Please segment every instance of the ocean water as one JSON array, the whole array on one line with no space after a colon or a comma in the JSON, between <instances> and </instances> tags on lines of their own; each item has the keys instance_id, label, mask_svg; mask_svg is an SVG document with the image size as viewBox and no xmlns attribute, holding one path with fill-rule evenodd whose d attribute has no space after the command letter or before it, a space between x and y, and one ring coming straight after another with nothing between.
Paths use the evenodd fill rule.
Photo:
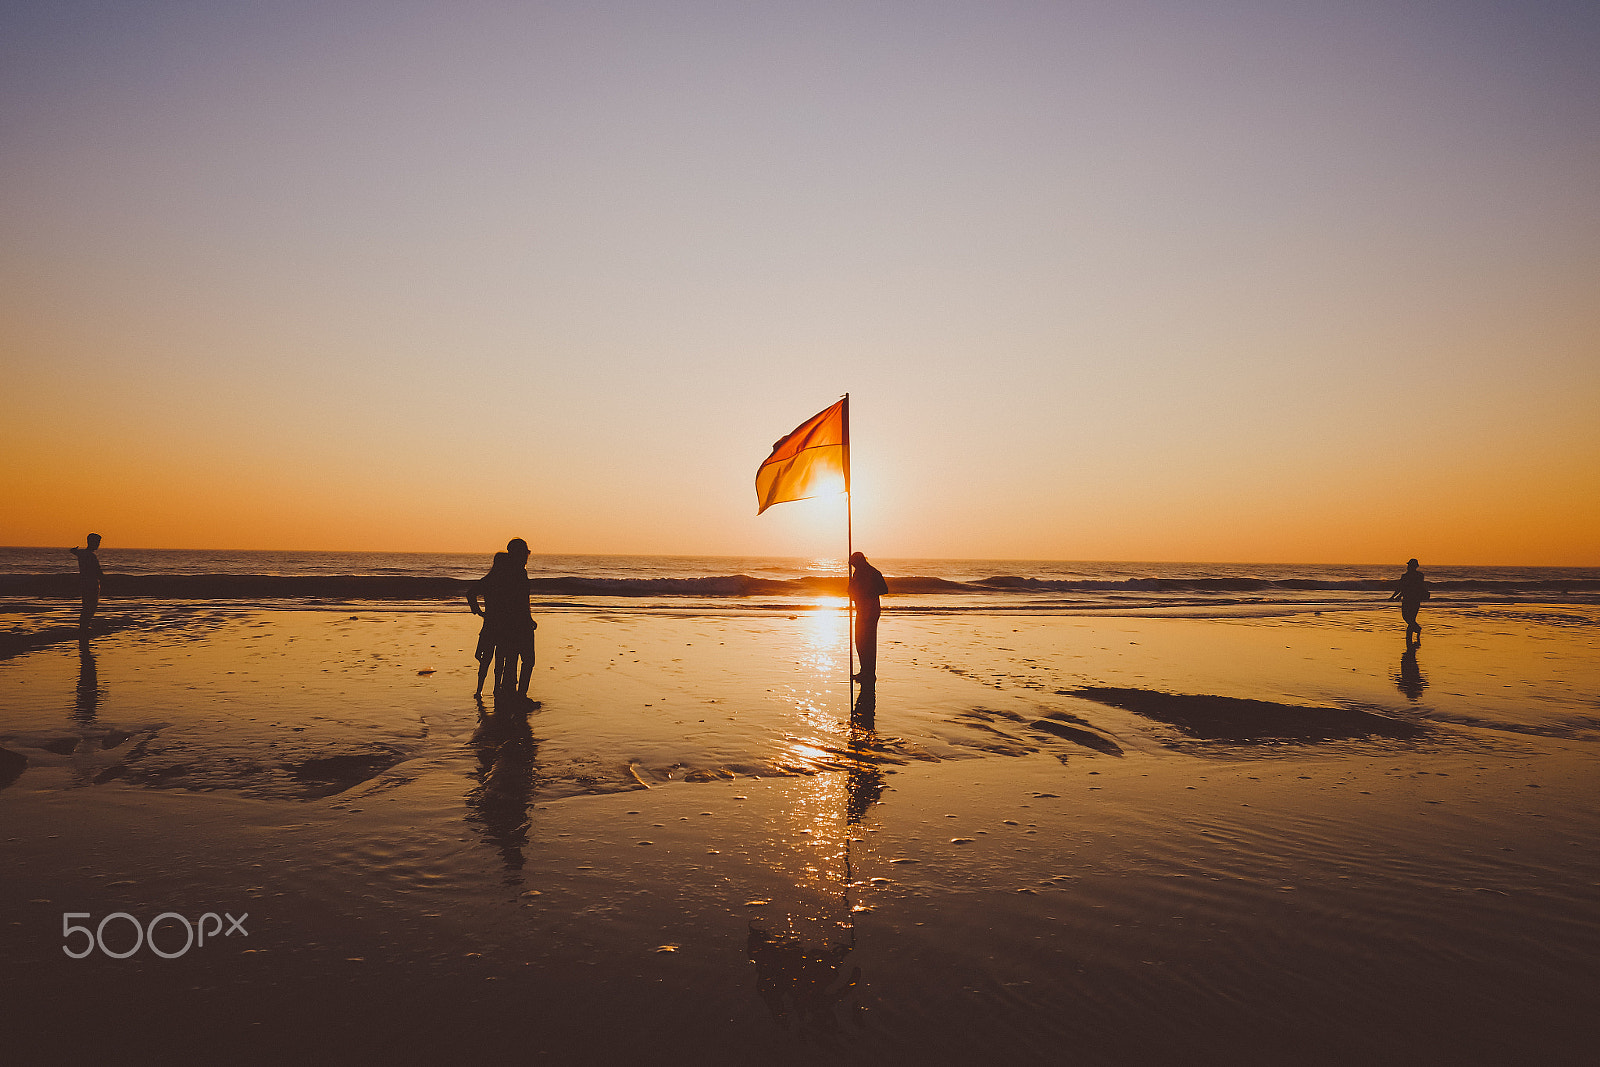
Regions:
<instances>
[{"instance_id":1,"label":"ocean water","mask_svg":"<svg viewBox=\"0 0 1600 1067\"><path fill-rule=\"evenodd\" d=\"M1174 610L1189 614L1314 610L1369 605L1386 599L1404 564L1281 564L880 558L874 561L888 577L891 610L1089 612ZM491 553L418 553L105 549L100 552L108 597L220 601L434 603L463 596L466 584L487 571ZM702 606L784 610L844 594L843 558L804 558L617 555L534 555L528 565L535 597L545 609L626 601L632 608ZM1435 604L1527 602L1600 603L1600 568L1425 566ZM76 596L74 559L61 548L0 548L0 599L13 601Z\"/></svg>"}]
</instances>

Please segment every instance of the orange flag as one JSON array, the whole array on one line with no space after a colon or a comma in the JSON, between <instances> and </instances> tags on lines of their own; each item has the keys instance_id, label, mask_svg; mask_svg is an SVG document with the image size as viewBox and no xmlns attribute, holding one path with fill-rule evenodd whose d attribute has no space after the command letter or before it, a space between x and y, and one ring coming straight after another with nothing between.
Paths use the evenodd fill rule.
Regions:
<instances>
[{"instance_id":1,"label":"orange flag","mask_svg":"<svg viewBox=\"0 0 1600 1067\"><path fill-rule=\"evenodd\" d=\"M772 504L850 491L848 396L837 403L809 419L774 444L771 454L759 467L756 477L759 514Z\"/></svg>"}]
</instances>

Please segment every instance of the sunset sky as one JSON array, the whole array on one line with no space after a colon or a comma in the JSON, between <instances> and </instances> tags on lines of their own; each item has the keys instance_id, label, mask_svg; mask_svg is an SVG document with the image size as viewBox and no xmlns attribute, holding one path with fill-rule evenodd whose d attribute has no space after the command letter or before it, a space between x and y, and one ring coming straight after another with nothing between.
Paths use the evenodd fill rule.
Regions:
<instances>
[{"instance_id":1,"label":"sunset sky","mask_svg":"<svg viewBox=\"0 0 1600 1067\"><path fill-rule=\"evenodd\" d=\"M70 545L94 528L115 546L479 551L524 535L538 552L805 554L842 551L842 504L812 500L756 513L754 472L777 438L848 391L852 395L856 544L874 555L1088 559L1600 565L1600 4L1573 2L815 2L53 3L0 6L0 545Z\"/></svg>"}]
</instances>

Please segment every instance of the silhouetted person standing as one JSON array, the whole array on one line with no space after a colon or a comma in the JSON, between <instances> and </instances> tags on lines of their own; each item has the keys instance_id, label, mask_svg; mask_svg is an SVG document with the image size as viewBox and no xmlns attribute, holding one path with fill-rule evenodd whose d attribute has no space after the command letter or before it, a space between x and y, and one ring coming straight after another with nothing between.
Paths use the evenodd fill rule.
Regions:
<instances>
[{"instance_id":1,"label":"silhouetted person standing","mask_svg":"<svg viewBox=\"0 0 1600 1067\"><path fill-rule=\"evenodd\" d=\"M508 691L515 685L518 693L525 696L529 687L534 661L534 633L536 626L531 616L529 579L525 568L530 552L525 540L515 537L508 544L504 562L498 556L490 573L470 587L467 596L471 610L485 617L483 632L480 636L479 649L484 649L486 636L492 635L495 658L495 687L497 691ZM484 607L479 611L477 598L482 595ZM480 690L483 671L480 658Z\"/></svg>"},{"instance_id":2,"label":"silhouetted person standing","mask_svg":"<svg viewBox=\"0 0 1600 1067\"><path fill-rule=\"evenodd\" d=\"M489 670L496 656L497 634L495 626L485 608L480 606L479 599L487 586L493 585L499 576L496 572L510 567L510 556L505 552L497 552L494 557L490 573L470 586L467 595L470 610L484 619L474 655L479 664L475 697L480 696ZM497 674L495 685L496 690L503 688Z\"/></svg>"},{"instance_id":3,"label":"silhouetted person standing","mask_svg":"<svg viewBox=\"0 0 1600 1067\"><path fill-rule=\"evenodd\" d=\"M1414 558L1408 561L1406 573L1397 581L1395 591L1389 599L1400 599L1402 615L1406 623L1406 637L1408 645L1412 643L1414 634L1415 643L1420 644L1422 630L1417 621L1417 614L1421 604L1430 597L1423 574L1420 570L1418 560Z\"/></svg>"},{"instance_id":4,"label":"silhouetted person standing","mask_svg":"<svg viewBox=\"0 0 1600 1067\"><path fill-rule=\"evenodd\" d=\"M848 585L849 597L855 607L855 643L861 670L853 677L864 682L875 681L877 630L881 612L880 597L888 592L886 583L881 572L871 565L862 553L854 552L849 559L851 571Z\"/></svg>"},{"instance_id":5,"label":"silhouetted person standing","mask_svg":"<svg viewBox=\"0 0 1600 1067\"><path fill-rule=\"evenodd\" d=\"M87 547L69 549L77 558L80 580L81 605L79 630L81 635L89 633L89 626L98 604L103 573L96 554L102 539L99 534L89 533L86 539Z\"/></svg>"}]
</instances>

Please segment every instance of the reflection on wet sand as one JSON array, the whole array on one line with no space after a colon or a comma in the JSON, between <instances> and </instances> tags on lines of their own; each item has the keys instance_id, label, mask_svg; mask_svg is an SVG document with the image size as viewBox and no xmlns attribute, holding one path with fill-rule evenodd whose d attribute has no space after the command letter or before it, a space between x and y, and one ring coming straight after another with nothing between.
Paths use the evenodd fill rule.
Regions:
<instances>
[{"instance_id":1,"label":"reflection on wet sand","mask_svg":"<svg viewBox=\"0 0 1600 1067\"><path fill-rule=\"evenodd\" d=\"M749 928L747 945L750 959L757 969L757 991L777 1024L798 1033L813 1030L831 1034L840 1028L835 1009L860 984L860 967L853 967L841 986L837 983L846 958L855 946L853 926L847 943L811 947L793 930L776 933L761 929L753 920Z\"/></svg>"},{"instance_id":2,"label":"reflection on wet sand","mask_svg":"<svg viewBox=\"0 0 1600 1067\"><path fill-rule=\"evenodd\" d=\"M85 638L79 641L79 675L76 689L73 718L76 723L85 726L93 724L97 718L99 708L105 694L98 684L96 658L89 640Z\"/></svg>"},{"instance_id":3,"label":"reflection on wet sand","mask_svg":"<svg viewBox=\"0 0 1600 1067\"><path fill-rule=\"evenodd\" d=\"M851 709L851 727L860 727L870 730L875 729L876 703L876 680L866 680L862 684Z\"/></svg>"},{"instance_id":4,"label":"reflection on wet sand","mask_svg":"<svg viewBox=\"0 0 1600 1067\"><path fill-rule=\"evenodd\" d=\"M850 901L855 884L852 846L861 843L855 831L871 807L881 799L886 785L878 754L879 741L871 725L875 711L876 691L869 684L854 705L848 748L849 764L843 772L817 775L792 814L817 853L817 862L803 864L795 871L796 899L803 902L776 927L752 918L748 924L747 952L757 971L756 991L777 1024L796 1034L833 1034L841 1028L838 1010L861 985L861 968L845 964L856 945L858 909Z\"/></svg>"},{"instance_id":5,"label":"reflection on wet sand","mask_svg":"<svg viewBox=\"0 0 1600 1067\"><path fill-rule=\"evenodd\" d=\"M852 826L859 824L870 807L880 800L885 787L884 774L877 752L878 740L875 730L868 727L852 726L849 751L854 761L846 773L847 823Z\"/></svg>"},{"instance_id":6,"label":"reflection on wet sand","mask_svg":"<svg viewBox=\"0 0 1600 1067\"><path fill-rule=\"evenodd\" d=\"M1417 658L1417 645L1408 642L1406 649L1402 656L1396 680L1397 689L1413 702L1419 700L1428 683L1421 671Z\"/></svg>"},{"instance_id":7,"label":"reflection on wet sand","mask_svg":"<svg viewBox=\"0 0 1600 1067\"><path fill-rule=\"evenodd\" d=\"M1596 956L1589 849L1596 825L1594 715L1600 626L1565 609L1560 617L1458 616L1431 638L1426 700L1404 709L1390 629L1374 613L1290 622L909 617L893 674L845 708L845 678L802 665L787 617L719 620L571 613L539 684L539 731L511 704L473 714L471 657L442 637L449 618L282 610L246 614L203 629L94 638L91 658L71 646L0 661L0 782L26 759L19 787L0 790L8 908L16 974L23 1031L60 1059L115 1058L75 1053L85 1003L105 1043L156 1042L163 1010L197 993L229 1021L212 1044L238 1043L248 1020L294 1020L296 1057L362 1059L399 1033L415 1056L620 1062L676 1054L713 1062L1183 1061L1199 1035L1249 1062L1287 1062L1312 1045L1333 1061L1472 1059L1492 1031L1540 1062L1580 1062ZM69 961L36 898L103 915L235 902L268 923L243 955L224 942L181 960ZM1400 744L1351 709L1428 728L1426 744ZM303 989L331 973L338 979L302 1023Z\"/></svg>"},{"instance_id":8,"label":"reflection on wet sand","mask_svg":"<svg viewBox=\"0 0 1600 1067\"><path fill-rule=\"evenodd\" d=\"M478 827L488 843L499 851L505 870L505 884L520 885L530 827L530 811L535 781L537 745L531 734L527 713L538 708L538 703L510 693L497 696L492 709L486 708L481 698L477 698L479 722L470 742L477 756L476 786L466 794L467 820Z\"/></svg>"}]
</instances>

